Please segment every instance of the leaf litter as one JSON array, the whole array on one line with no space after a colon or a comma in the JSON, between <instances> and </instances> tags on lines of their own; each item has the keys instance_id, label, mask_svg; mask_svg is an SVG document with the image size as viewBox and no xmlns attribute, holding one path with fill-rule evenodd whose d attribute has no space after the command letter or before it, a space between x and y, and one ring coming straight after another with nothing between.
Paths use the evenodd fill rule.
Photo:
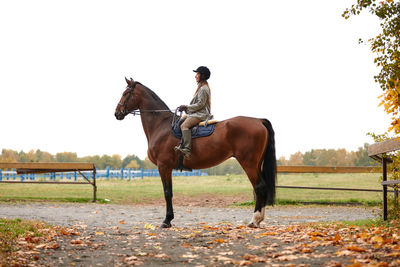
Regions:
<instances>
[{"instance_id":1,"label":"leaf litter","mask_svg":"<svg viewBox=\"0 0 400 267\"><path fill-rule=\"evenodd\" d=\"M225 265L248 266L393 266L400 266L400 223L393 221L390 227L380 226L349 226L338 223L324 224L313 223L293 225L276 225L255 229L244 226L227 223L208 224L204 222L161 230L158 225L147 223L124 229L117 226L111 226L107 228L91 228L84 225L75 225L71 227L48 226L39 228L40 235L30 233L18 238L15 250L9 258L9 266L84 266L88 265L99 266L123 266L146 265L179 264L196 266Z\"/></svg>"}]
</instances>

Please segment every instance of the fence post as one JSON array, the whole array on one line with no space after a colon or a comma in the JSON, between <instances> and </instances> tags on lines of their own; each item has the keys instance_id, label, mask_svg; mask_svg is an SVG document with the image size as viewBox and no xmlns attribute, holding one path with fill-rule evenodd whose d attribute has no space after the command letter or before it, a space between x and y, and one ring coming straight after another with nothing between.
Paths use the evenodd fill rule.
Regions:
<instances>
[{"instance_id":1,"label":"fence post","mask_svg":"<svg viewBox=\"0 0 400 267\"><path fill-rule=\"evenodd\" d=\"M383 185L383 220L386 221L387 219L387 186L385 185ZM387 161L386 157L383 157L382 160L382 179L383 181L387 181Z\"/></svg>"},{"instance_id":2,"label":"fence post","mask_svg":"<svg viewBox=\"0 0 400 267\"><path fill-rule=\"evenodd\" d=\"M109 179L110 171L110 167L108 166L106 166L106 171L105 176L107 180Z\"/></svg>"}]
</instances>

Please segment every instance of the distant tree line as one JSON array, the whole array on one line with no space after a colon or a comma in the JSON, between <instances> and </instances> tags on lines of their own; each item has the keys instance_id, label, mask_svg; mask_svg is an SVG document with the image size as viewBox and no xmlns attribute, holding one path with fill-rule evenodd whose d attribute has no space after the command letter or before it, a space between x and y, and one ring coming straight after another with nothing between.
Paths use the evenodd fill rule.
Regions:
<instances>
[{"instance_id":1,"label":"distant tree line","mask_svg":"<svg viewBox=\"0 0 400 267\"><path fill-rule=\"evenodd\" d=\"M123 168L146 169L154 169L157 167L147 158L141 160L137 155L129 155L124 158L117 154L111 156L107 155L98 155L92 156L78 157L76 152L61 152L54 155L44 151L38 150L31 150L26 153L23 151L17 151L6 149L2 149L0 156L0 162L90 162L95 164L98 169L103 169L109 166L115 169ZM293 154L287 159L284 157L280 157L277 162L278 165L287 165L291 166L296 165L319 166L376 166L375 161L368 157L368 144L364 144L364 147L359 147L357 151L347 151L344 149L313 149L304 153L298 152ZM214 167L203 170L211 175L243 174L244 172L240 165L235 159L231 158L220 164Z\"/></svg>"},{"instance_id":2,"label":"distant tree line","mask_svg":"<svg viewBox=\"0 0 400 267\"><path fill-rule=\"evenodd\" d=\"M39 150L31 150L27 153L23 151L17 151L6 149L2 149L0 156L0 162L87 162L94 163L98 169L103 169L109 166L114 169L121 168L133 168L137 169L141 168L146 169L153 169L157 167L147 158L141 160L138 156L134 155L129 155L122 159L121 155L115 154L111 156L107 155L98 156L100 155L80 157L77 156L77 153L73 152L63 152L57 153L53 155L48 152L43 151Z\"/></svg>"},{"instance_id":3,"label":"distant tree line","mask_svg":"<svg viewBox=\"0 0 400 267\"><path fill-rule=\"evenodd\" d=\"M363 147L359 147L357 151L346 151L346 149L313 149L304 153L298 152L293 154L287 159L284 157L279 157L277 165L292 166L300 165L311 166L375 166L376 162L368 156L368 145L366 142Z\"/></svg>"}]
</instances>

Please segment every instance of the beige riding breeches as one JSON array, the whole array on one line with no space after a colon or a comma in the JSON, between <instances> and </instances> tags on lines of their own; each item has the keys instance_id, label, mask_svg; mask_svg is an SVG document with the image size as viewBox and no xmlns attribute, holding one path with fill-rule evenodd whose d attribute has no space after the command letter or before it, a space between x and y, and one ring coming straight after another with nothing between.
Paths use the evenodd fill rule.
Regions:
<instances>
[{"instance_id":1,"label":"beige riding breeches","mask_svg":"<svg viewBox=\"0 0 400 267\"><path fill-rule=\"evenodd\" d=\"M187 130L201 122L201 120L197 118L193 117L187 117L180 127L182 131Z\"/></svg>"}]
</instances>

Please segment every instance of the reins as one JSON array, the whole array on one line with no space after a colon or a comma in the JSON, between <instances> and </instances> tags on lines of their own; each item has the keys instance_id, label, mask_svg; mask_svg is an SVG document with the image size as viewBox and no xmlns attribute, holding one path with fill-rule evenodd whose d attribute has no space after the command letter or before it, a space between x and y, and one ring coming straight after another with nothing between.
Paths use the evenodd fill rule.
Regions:
<instances>
[{"instance_id":1,"label":"reins","mask_svg":"<svg viewBox=\"0 0 400 267\"><path fill-rule=\"evenodd\" d=\"M153 113L162 112L171 112L176 113L176 110L164 109L166 110L135 110L131 112L130 112L127 114L140 115L142 113L151 113L155 112Z\"/></svg>"},{"instance_id":2,"label":"reins","mask_svg":"<svg viewBox=\"0 0 400 267\"><path fill-rule=\"evenodd\" d=\"M168 109L152 110L136 110L126 113L126 115L129 114L137 115L141 115L141 113L153 113L170 112L174 113L174 116L172 122L172 126L173 126L175 122L177 117L181 118L182 113L181 111L179 117L177 114L178 110L179 112L178 108L173 110ZM129 93L130 95L133 91L136 85L141 83L135 81L130 87L129 89ZM119 102L118 105L123 107L124 109L125 107L126 102L128 99L128 97L126 97L123 103Z\"/></svg>"},{"instance_id":3,"label":"reins","mask_svg":"<svg viewBox=\"0 0 400 267\"><path fill-rule=\"evenodd\" d=\"M164 110L135 110L131 112L130 112L127 114L139 115L142 113L150 113L167 112L173 112L174 114L173 119L171 125L173 127L178 117L178 121L182 116L182 110L178 116L177 114L179 110L178 109L172 110L166 109Z\"/></svg>"}]
</instances>

